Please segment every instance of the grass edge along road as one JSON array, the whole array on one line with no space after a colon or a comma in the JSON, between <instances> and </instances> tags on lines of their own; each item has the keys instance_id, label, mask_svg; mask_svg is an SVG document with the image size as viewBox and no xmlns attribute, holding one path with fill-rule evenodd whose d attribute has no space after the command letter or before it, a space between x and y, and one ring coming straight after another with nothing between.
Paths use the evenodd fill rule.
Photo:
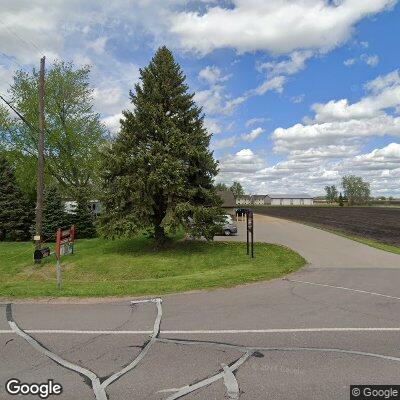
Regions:
<instances>
[{"instance_id":1,"label":"grass edge along road","mask_svg":"<svg viewBox=\"0 0 400 400\"><path fill-rule=\"evenodd\" d=\"M112 241L103 239L77 240L75 254L65 257L62 261L62 271L63 285L61 290L56 290L55 273L55 259L52 255L37 266L32 261L33 247L32 243L0 243L0 297L15 298L62 297L91 297L162 294L202 289L212 289L232 286L277 278L301 268L306 262L300 255L286 247L273 244L255 243L255 259L246 256L246 244L229 242L194 242L174 241L168 248L154 253L150 240L140 236L133 239L120 239Z\"/></svg>"},{"instance_id":2,"label":"grass edge along road","mask_svg":"<svg viewBox=\"0 0 400 400\"><path fill-rule=\"evenodd\" d=\"M375 248L392 253L400 255L400 247L393 246L388 244L384 243L368 238L351 235L343 231L327 228L323 226L315 224L316 225L303 223L303 224L307 225L341 236L349 239L366 245Z\"/></svg>"}]
</instances>

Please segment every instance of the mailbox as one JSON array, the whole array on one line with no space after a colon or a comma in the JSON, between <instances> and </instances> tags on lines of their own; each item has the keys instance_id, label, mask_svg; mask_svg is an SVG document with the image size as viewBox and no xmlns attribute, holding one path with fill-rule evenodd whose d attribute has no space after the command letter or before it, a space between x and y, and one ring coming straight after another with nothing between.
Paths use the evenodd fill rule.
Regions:
<instances>
[{"instance_id":1,"label":"mailbox","mask_svg":"<svg viewBox=\"0 0 400 400\"><path fill-rule=\"evenodd\" d=\"M34 255L34 259L35 261L39 261L43 258L50 256L51 252L49 247L46 247L41 249L35 250Z\"/></svg>"}]
</instances>

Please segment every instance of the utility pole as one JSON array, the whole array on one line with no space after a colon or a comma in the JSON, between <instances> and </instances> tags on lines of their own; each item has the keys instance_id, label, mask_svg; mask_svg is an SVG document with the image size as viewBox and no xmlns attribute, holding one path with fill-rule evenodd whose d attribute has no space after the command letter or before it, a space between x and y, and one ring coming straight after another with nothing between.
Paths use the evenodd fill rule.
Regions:
<instances>
[{"instance_id":1,"label":"utility pole","mask_svg":"<svg viewBox=\"0 0 400 400\"><path fill-rule=\"evenodd\" d=\"M44 108L45 84L45 56L43 56L40 61L39 88L39 125L38 148L38 156L37 179L37 193L36 216L36 227L35 244L36 250L40 250L41 246L42 237L43 215L44 180L44 144L45 122Z\"/></svg>"}]
</instances>

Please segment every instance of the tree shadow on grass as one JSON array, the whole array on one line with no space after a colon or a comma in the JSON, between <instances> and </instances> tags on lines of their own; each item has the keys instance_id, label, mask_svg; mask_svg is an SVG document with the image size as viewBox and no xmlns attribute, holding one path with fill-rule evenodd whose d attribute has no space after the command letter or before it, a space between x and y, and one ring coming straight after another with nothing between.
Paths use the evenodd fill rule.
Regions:
<instances>
[{"instance_id":1,"label":"tree shadow on grass","mask_svg":"<svg viewBox=\"0 0 400 400\"><path fill-rule=\"evenodd\" d=\"M154 240L143 236L130 239L125 239L113 241L109 241L103 248L103 254L113 254L137 256L150 255L161 255L165 257L180 255L182 256L197 253L205 253L209 252L211 247L220 245L212 242L193 241L189 241L173 238L169 240L160 248L155 248Z\"/></svg>"}]
</instances>

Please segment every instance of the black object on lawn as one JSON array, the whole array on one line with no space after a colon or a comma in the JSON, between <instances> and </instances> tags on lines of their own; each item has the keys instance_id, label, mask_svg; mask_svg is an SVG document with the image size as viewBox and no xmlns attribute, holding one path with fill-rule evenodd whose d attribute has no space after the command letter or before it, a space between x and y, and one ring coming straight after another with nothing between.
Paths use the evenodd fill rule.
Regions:
<instances>
[{"instance_id":1,"label":"black object on lawn","mask_svg":"<svg viewBox=\"0 0 400 400\"><path fill-rule=\"evenodd\" d=\"M42 258L50 256L51 252L49 247L44 247L46 248L43 248L35 250L34 255L34 261L36 262L40 262Z\"/></svg>"}]
</instances>

